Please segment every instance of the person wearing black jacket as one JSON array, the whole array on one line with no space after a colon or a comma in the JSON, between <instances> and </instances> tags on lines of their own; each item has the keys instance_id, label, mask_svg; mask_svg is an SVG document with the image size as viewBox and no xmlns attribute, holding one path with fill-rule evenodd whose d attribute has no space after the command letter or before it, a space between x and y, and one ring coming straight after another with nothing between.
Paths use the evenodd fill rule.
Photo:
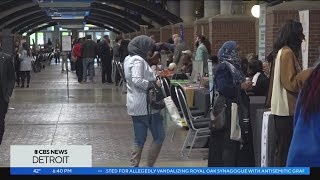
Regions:
<instances>
[{"instance_id":1,"label":"person wearing black jacket","mask_svg":"<svg viewBox=\"0 0 320 180\"><path fill-rule=\"evenodd\" d=\"M16 75L16 87L20 87L21 77L20 68L20 64L19 51L19 47L17 46L15 50L14 59L15 77Z\"/></svg>"},{"instance_id":2,"label":"person wearing black jacket","mask_svg":"<svg viewBox=\"0 0 320 180\"><path fill-rule=\"evenodd\" d=\"M0 52L0 144L1 144L4 133L5 127L5 116L7 112L8 109L9 99L12 94L14 88L15 82L15 72L14 68L13 59L10 55L6 54L7 53Z\"/></svg>"},{"instance_id":3,"label":"person wearing black jacket","mask_svg":"<svg viewBox=\"0 0 320 180\"><path fill-rule=\"evenodd\" d=\"M102 77L102 83L106 83L106 82L110 83L114 83L112 81L111 73L112 75L112 56L111 49L109 45L110 44L110 40L108 38L104 38L99 46L99 57L101 58L101 62L102 72L101 71ZM106 79L107 76L107 81Z\"/></svg>"},{"instance_id":4,"label":"person wearing black jacket","mask_svg":"<svg viewBox=\"0 0 320 180\"><path fill-rule=\"evenodd\" d=\"M96 42L92 40L92 39L91 35L86 35L86 41L82 44L80 52L81 52L81 56L83 65L83 82L87 82L87 73L89 73L89 80L92 82L94 82L93 78L94 78L95 71L94 66L94 61L98 53L98 48Z\"/></svg>"},{"instance_id":5,"label":"person wearing black jacket","mask_svg":"<svg viewBox=\"0 0 320 180\"><path fill-rule=\"evenodd\" d=\"M249 61L248 72L249 76L252 77L253 86L252 89L251 89L246 92L249 92L253 94L255 96L266 96L268 92L269 86L269 78L264 74L263 69L263 63L259 60L254 60L250 62Z\"/></svg>"}]
</instances>

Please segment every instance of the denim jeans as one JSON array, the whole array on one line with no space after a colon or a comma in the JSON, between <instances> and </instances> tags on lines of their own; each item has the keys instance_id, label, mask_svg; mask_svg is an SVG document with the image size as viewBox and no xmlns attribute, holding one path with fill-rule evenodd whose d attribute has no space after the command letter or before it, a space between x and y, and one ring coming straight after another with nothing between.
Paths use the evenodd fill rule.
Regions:
<instances>
[{"instance_id":1,"label":"denim jeans","mask_svg":"<svg viewBox=\"0 0 320 180\"><path fill-rule=\"evenodd\" d=\"M165 136L165 133L163 124L163 120L159 112L154 114L150 115L152 117L149 117L149 115L136 116L132 116L133 122L134 134L135 136L134 145L139 147L143 147L145 143L147 138L148 128L149 128L153 137L153 143L156 144L162 144L164 140Z\"/></svg>"},{"instance_id":2,"label":"denim jeans","mask_svg":"<svg viewBox=\"0 0 320 180\"><path fill-rule=\"evenodd\" d=\"M65 71L63 70L68 70L68 59L67 55L64 54L60 57L62 57L62 61L61 66L62 64L62 70Z\"/></svg>"},{"instance_id":3,"label":"denim jeans","mask_svg":"<svg viewBox=\"0 0 320 180\"><path fill-rule=\"evenodd\" d=\"M89 72L89 80L92 81L93 81L94 73L94 58L83 58L83 80L86 81L87 81L87 69Z\"/></svg>"}]
</instances>

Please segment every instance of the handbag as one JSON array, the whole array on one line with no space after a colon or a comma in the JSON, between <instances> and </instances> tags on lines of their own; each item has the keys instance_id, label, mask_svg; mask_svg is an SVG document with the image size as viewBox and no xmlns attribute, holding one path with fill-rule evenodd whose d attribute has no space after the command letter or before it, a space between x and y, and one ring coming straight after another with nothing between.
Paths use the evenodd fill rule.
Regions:
<instances>
[{"instance_id":1,"label":"handbag","mask_svg":"<svg viewBox=\"0 0 320 180\"><path fill-rule=\"evenodd\" d=\"M165 96L161 88L154 82L152 82L151 86L148 88L147 93L147 101L148 111L149 113L151 109L160 110L164 108L165 108L165 104L164 100Z\"/></svg>"},{"instance_id":2,"label":"handbag","mask_svg":"<svg viewBox=\"0 0 320 180\"><path fill-rule=\"evenodd\" d=\"M213 99L213 104L210 111L210 119L211 119L210 123L212 128L216 130L224 129L226 125L227 118L226 116L226 112L227 104L226 97L221 94L217 91L215 91L214 100Z\"/></svg>"}]
</instances>

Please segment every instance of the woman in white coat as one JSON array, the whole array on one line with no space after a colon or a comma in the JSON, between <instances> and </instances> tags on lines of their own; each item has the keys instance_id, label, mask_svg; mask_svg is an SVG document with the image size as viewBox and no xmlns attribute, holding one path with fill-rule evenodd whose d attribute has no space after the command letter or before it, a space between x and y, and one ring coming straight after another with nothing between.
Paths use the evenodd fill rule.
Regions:
<instances>
[{"instance_id":1,"label":"woman in white coat","mask_svg":"<svg viewBox=\"0 0 320 180\"><path fill-rule=\"evenodd\" d=\"M27 86L25 87L29 88L30 80L31 79L30 72L32 69L32 56L31 51L27 43L25 41L22 45L22 50L20 56L21 65L20 63L21 80L21 88L24 88L25 82L26 77L27 79Z\"/></svg>"}]
</instances>

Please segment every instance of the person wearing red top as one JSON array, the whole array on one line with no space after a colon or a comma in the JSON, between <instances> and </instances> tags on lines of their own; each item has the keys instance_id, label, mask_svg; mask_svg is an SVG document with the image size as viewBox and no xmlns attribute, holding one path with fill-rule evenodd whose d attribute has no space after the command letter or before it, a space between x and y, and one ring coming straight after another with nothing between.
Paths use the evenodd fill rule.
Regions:
<instances>
[{"instance_id":1,"label":"person wearing red top","mask_svg":"<svg viewBox=\"0 0 320 180\"><path fill-rule=\"evenodd\" d=\"M83 73L83 68L81 56L81 43L82 45L84 40L85 39L81 38L79 39L78 39L75 43L73 47L73 56L75 56L77 58L76 63L76 74L78 78L78 82L81 83L83 79L82 75Z\"/></svg>"}]
</instances>

